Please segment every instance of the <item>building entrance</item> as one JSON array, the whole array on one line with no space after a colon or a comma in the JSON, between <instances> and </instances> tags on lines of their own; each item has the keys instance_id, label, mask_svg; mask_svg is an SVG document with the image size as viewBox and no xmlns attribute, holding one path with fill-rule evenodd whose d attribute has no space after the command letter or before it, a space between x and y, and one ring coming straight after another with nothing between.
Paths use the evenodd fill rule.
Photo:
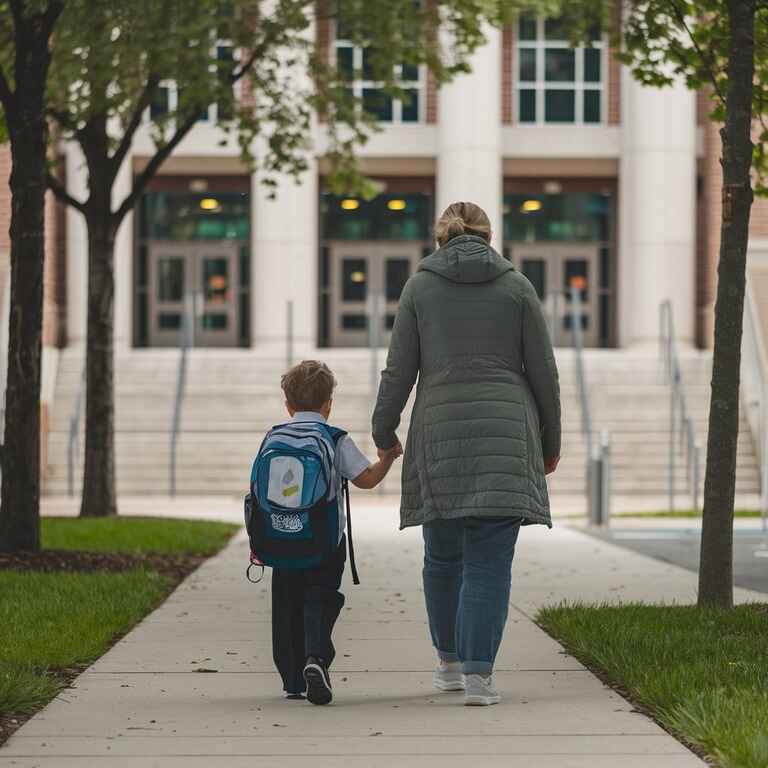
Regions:
<instances>
[{"instance_id":1,"label":"building entrance","mask_svg":"<svg viewBox=\"0 0 768 768\"><path fill-rule=\"evenodd\" d=\"M330 277L330 341L333 346L346 347L356 347L369 345L369 318L371 311L378 311L382 324L378 338L382 345L388 345L400 296L406 281L416 269L422 254L422 245L417 242L392 242L344 241L329 243Z\"/></svg>"},{"instance_id":2,"label":"building entrance","mask_svg":"<svg viewBox=\"0 0 768 768\"><path fill-rule=\"evenodd\" d=\"M511 256L516 268L530 280L543 304L554 345L569 346L572 342L571 287L578 287L581 292L581 320L584 344L588 346L598 346L600 337L598 317L598 275L600 251L599 245L589 244L561 244L542 243L538 244L515 244L511 249Z\"/></svg>"},{"instance_id":3,"label":"building entrance","mask_svg":"<svg viewBox=\"0 0 768 768\"><path fill-rule=\"evenodd\" d=\"M238 287L239 281L238 244L230 242L180 242L152 243L149 247L149 345L154 346L175 346L180 344L185 302L190 302L194 320L192 341L195 346L208 347L238 347L239 317Z\"/></svg>"}]
</instances>

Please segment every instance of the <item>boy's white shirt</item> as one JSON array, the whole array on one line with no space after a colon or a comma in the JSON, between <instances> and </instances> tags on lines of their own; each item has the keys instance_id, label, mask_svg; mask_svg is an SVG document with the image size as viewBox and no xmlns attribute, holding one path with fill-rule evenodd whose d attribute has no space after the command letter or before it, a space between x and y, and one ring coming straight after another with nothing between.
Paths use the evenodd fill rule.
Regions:
<instances>
[{"instance_id":1,"label":"boy's white shirt","mask_svg":"<svg viewBox=\"0 0 768 768\"><path fill-rule=\"evenodd\" d=\"M371 463L357 446L351 436L345 435L339 442L336 449L336 467L343 478L353 480L370 467ZM290 422L313 422L326 423L326 419L319 412L296 412ZM339 491L339 537L345 531L347 518L344 499Z\"/></svg>"}]
</instances>

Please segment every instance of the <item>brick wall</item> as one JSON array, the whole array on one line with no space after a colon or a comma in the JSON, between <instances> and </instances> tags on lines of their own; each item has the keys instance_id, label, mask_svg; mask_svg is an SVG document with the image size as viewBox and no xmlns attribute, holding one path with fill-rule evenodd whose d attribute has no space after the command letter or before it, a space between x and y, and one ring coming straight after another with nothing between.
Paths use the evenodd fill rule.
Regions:
<instances>
[{"instance_id":1,"label":"brick wall","mask_svg":"<svg viewBox=\"0 0 768 768\"><path fill-rule=\"evenodd\" d=\"M762 197L755 197L751 213L750 230L750 237L759 238L768 238L768 198Z\"/></svg>"},{"instance_id":2,"label":"brick wall","mask_svg":"<svg viewBox=\"0 0 768 768\"><path fill-rule=\"evenodd\" d=\"M702 164L701 194L699 198L700 214L698 218L700 229L697 235L701 243L698 254L696 281L697 311L697 341L702 347L711 348L713 341L714 315L714 304L716 295L717 267L720 237L722 173L719 160L721 155L720 140L717 125L707 119L703 124L704 138L704 156Z\"/></svg>"},{"instance_id":3,"label":"brick wall","mask_svg":"<svg viewBox=\"0 0 768 768\"><path fill-rule=\"evenodd\" d=\"M45 246L43 325L43 344L53 346L59 346L62 338L65 300L64 266L65 262L64 223L64 208L55 201L51 192L47 192L45 204ZM11 168L10 145L0 145L0 303L3 299L6 284L10 279L10 242L11 194L8 184Z\"/></svg>"},{"instance_id":4,"label":"brick wall","mask_svg":"<svg viewBox=\"0 0 768 768\"><path fill-rule=\"evenodd\" d=\"M607 81L608 90L607 99L607 123L610 125L619 125L621 122L621 68L622 66L615 56L617 51L613 46L609 46L608 51L608 58ZM614 16L612 21L613 27L611 34L620 28L621 22L621 3L617 3L615 7Z\"/></svg>"},{"instance_id":5,"label":"brick wall","mask_svg":"<svg viewBox=\"0 0 768 768\"><path fill-rule=\"evenodd\" d=\"M710 107L707 98L699 95L697 104L704 134L704 156L701 167L702 187L699 203L698 227L697 238L700 243L697 247L697 337L700 345L711 348L713 342L714 314L720 241L722 173L720 164L721 152L720 126L708 119ZM768 199L756 196L752 208L750 222L750 238L768 238Z\"/></svg>"},{"instance_id":6,"label":"brick wall","mask_svg":"<svg viewBox=\"0 0 768 768\"><path fill-rule=\"evenodd\" d=\"M501 74L502 94L502 123L508 125L513 123L514 119L513 95L514 87L514 72L513 68L514 52L514 29L510 26L506 26L503 31L502 42L502 70Z\"/></svg>"}]
</instances>

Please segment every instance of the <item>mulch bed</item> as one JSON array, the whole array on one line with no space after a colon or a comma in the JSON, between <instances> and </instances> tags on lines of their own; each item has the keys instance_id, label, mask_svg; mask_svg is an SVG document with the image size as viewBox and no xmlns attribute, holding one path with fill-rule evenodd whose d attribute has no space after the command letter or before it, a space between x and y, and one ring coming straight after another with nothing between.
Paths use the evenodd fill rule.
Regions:
<instances>
[{"instance_id":1,"label":"mulch bed","mask_svg":"<svg viewBox=\"0 0 768 768\"><path fill-rule=\"evenodd\" d=\"M203 555L171 554L130 554L64 550L45 550L40 552L0 553L0 570L10 570L26 572L67 573L82 572L119 572L140 568L156 571L171 579L171 591L209 557ZM0 746L33 715L30 714L0 713ZM68 687L74 680L88 665L50 671ZM112 642L120 640L118 635Z\"/></svg>"},{"instance_id":2,"label":"mulch bed","mask_svg":"<svg viewBox=\"0 0 768 768\"><path fill-rule=\"evenodd\" d=\"M65 550L45 550L40 552L0 553L0 570L13 570L29 572L95 572L99 571L118 572L139 568L152 570L181 581L208 558L202 555L174 554L131 554Z\"/></svg>"}]
</instances>

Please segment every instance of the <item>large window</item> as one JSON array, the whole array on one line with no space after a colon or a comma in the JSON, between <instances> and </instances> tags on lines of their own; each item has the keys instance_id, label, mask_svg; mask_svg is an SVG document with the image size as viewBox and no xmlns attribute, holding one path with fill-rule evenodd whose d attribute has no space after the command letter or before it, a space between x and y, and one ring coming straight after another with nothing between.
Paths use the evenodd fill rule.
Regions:
<instances>
[{"instance_id":1,"label":"large window","mask_svg":"<svg viewBox=\"0 0 768 768\"><path fill-rule=\"evenodd\" d=\"M145 114L145 118L155 120L160 119L166 115L175 113L183 103L183 94L174 79L162 80L156 91L153 99ZM221 121L231 120L234 116L233 103L239 98L241 91L237 82L232 90L232 97L209 105L200 113L199 121L215 123ZM237 60L234 48L228 40L218 40L215 47L216 65L211 65L212 73L217 71L222 79L228 76L229 71L236 66Z\"/></svg>"},{"instance_id":2,"label":"large window","mask_svg":"<svg viewBox=\"0 0 768 768\"><path fill-rule=\"evenodd\" d=\"M354 96L362 101L364 109L382 122L391 123L414 123L423 121L424 103L424 80L423 67L406 64L396 65L394 74L397 81L404 92L403 98L394 98L385 92L380 81L376 79L375 66L376 53L373 48L354 45L351 41L345 38L345 31L342 23L338 23L334 45L334 59L339 73L349 83L349 87Z\"/></svg>"},{"instance_id":3,"label":"large window","mask_svg":"<svg viewBox=\"0 0 768 768\"><path fill-rule=\"evenodd\" d=\"M560 123L581 124L599 124L605 120L605 98L606 46L598 30L593 32L592 47L571 48L559 20L523 16L519 19L515 61L515 98L517 121L524 124Z\"/></svg>"}]
</instances>

